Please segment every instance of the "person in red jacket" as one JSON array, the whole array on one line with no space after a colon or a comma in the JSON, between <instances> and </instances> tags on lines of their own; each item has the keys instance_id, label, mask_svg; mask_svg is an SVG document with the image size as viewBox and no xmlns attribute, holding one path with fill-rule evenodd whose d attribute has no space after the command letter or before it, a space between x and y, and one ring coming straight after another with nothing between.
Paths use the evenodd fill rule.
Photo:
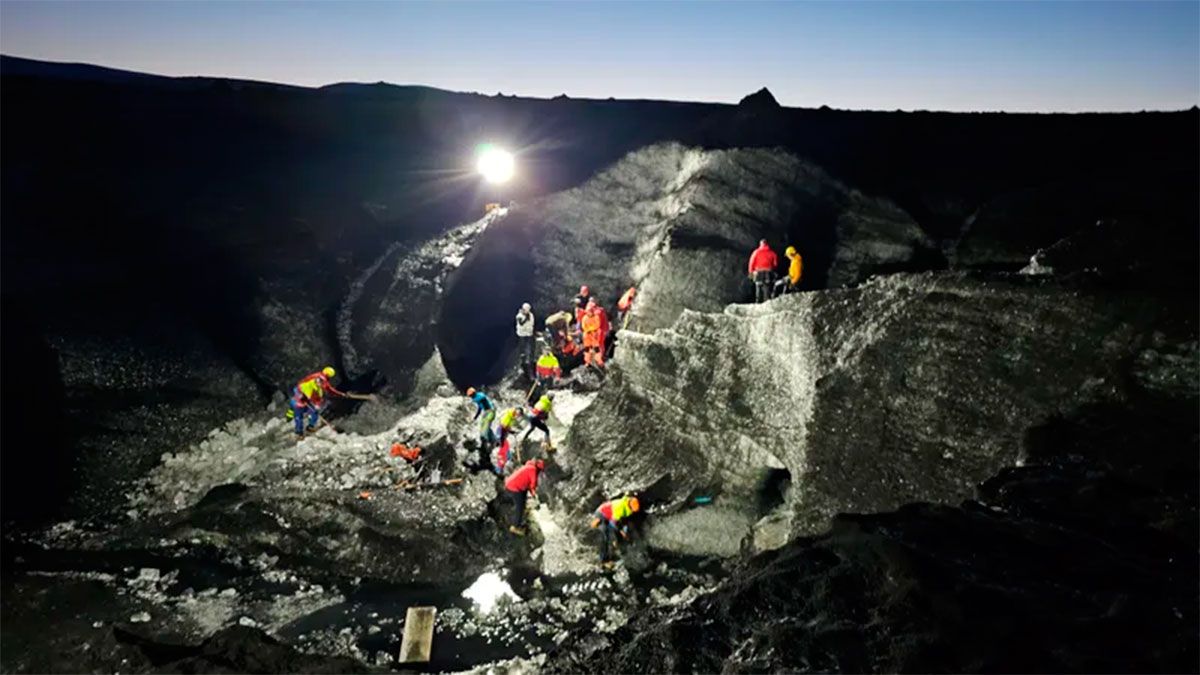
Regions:
<instances>
[{"instance_id":1,"label":"person in red jacket","mask_svg":"<svg viewBox=\"0 0 1200 675\"><path fill-rule=\"evenodd\" d=\"M760 303L770 299L775 272L778 262L777 256L768 246L767 241L763 239L756 250L750 256L748 267L748 273L755 285L755 302Z\"/></svg>"},{"instance_id":2,"label":"person in red jacket","mask_svg":"<svg viewBox=\"0 0 1200 675\"><path fill-rule=\"evenodd\" d=\"M515 507L513 523L508 530L512 533L522 537L525 533L524 522L527 496L531 494L535 497L539 476L545 466L543 459L536 459L526 462L524 466L513 473L505 482L505 488Z\"/></svg>"}]
</instances>

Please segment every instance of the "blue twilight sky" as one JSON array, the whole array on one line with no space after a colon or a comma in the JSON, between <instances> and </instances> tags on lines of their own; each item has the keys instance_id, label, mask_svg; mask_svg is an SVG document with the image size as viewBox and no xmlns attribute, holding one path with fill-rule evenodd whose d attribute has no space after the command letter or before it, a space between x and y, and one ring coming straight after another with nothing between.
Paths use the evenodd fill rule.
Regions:
<instances>
[{"instance_id":1,"label":"blue twilight sky","mask_svg":"<svg viewBox=\"0 0 1200 675\"><path fill-rule=\"evenodd\" d=\"M1046 111L1182 109L1200 103L1200 0L1125 2L560 2L254 2L250 1L88 2L0 0L0 53L56 61L76 61L168 75L214 75L311 85L346 81L424 84L452 90L541 96L643 98L731 102L766 85L784 105L839 108Z\"/></svg>"}]
</instances>

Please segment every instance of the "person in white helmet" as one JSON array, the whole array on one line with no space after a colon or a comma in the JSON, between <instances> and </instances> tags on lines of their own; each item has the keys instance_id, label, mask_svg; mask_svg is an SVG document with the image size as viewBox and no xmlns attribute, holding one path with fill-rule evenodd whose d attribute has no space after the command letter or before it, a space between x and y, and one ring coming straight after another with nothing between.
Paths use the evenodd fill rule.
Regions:
<instances>
[{"instance_id":1,"label":"person in white helmet","mask_svg":"<svg viewBox=\"0 0 1200 675\"><path fill-rule=\"evenodd\" d=\"M518 344L518 357L522 370L528 377L532 377L536 356L535 352L536 346L534 335L535 317L529 303L524 303L516 314L515 321L515 328Z\"/></svg>"}]
</instances>

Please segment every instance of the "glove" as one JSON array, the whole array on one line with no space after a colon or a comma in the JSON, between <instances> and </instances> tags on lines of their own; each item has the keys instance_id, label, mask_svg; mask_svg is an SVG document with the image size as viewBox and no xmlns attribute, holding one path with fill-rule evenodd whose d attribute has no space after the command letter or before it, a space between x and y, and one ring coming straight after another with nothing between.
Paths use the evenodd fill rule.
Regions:
<instances>
[{"instance_id":1,"label":"glove","mask_svg":"<svg viewBox=\"0 0 1200 675\"><path fill-rule=\"evenodd\" d=\"M601 519L597 517L592 520L590 526L593 529L598 528L601 522Z\"/></svg>"}]
</instances>

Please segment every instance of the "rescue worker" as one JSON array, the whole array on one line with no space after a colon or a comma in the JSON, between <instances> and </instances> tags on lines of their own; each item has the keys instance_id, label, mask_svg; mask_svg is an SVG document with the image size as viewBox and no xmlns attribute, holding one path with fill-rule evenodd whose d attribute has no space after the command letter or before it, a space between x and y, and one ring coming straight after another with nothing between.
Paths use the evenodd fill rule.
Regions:
<instances>
[{"instance_id":1,"label":"rescue worker","mask_svg":"<svg viewBox=\"0 0 1200 675\"><path fill-rule=\"evenodd\" d=\"M587 310L587 302L593 298L587 285L580 286L580 292L574 299L574 311L576 324L581 323L582 317Z\"/></svg>"},{"instance_id":2,"label":"rescue worker","mask_svg":"<svg viewBox=\"0 0 1200 675\"><path fill-rule=\"evenodd\" d=\"M758 247L749 258L748 273L755 285L755 302L760 303L770 299L774 279L775 269L778 263L776 254L769 247L766 240L762 238Z\"/></svg>"},{"instance_id":3,"label":"rescue worker","mask_svg":"<svg viewBox=\"0 0 1200 675\"><path fill-rule=\"evenodd\" d=\"M532 409L531 413L527 418L531 426L522 438L522 442L528 438L535 429L541 430L544 435L543 443L551 447L550 431L546 423L552 413L554 394L551 392L542 395Z\"/></svg>"},{"instance_id":4,"label":"rescue worker","mask_svg":"<svg viewBox=\"0 0 1200 675\"><path fill-rule=\"evenodd\" d=\"M618 314L618 318L621 325L621 330L627 327L630 314L636 295L636 287L630 286L628 290L622 295L617 304Z\"/></svg>"},{"instance_id":5,"label":"rescue worker","mask_svg":"<svg viewBox=\"0 0 1200 675\"><path fill-rule=\"evenodd\" d=\"M536 322L529 303L524 303L515 316L515 328L518 344L518 356L523 373L528 376L532 373L535 357L535 348L534 327Z\"/></svg>"},{"instance_id":6,"label":"rescue worker","mask_svg":"<svg viewBox=\"0 0 1200 675\"><path fill-rule=\"evenodd\" d=\"M527 496L532 495L536 498L536 493L539 476L545 467L544 460L540 459L535 459L527 462L510 476L505 482L505 489L514 505L514 512L512 524L509 528L509 532L522 537L525 533L524 524Z\"/></svg>"},{"instance_id":7,"label":"rescue worker","mask_svg":"<svg viewBox=\"0 0 1200 675\"><path fill-rule=\"evenodd\" d=\"M602 330L603 320L596 310L593 302L591 308L582 315L581 326L583 333L584 364L599 369L604 368L604 335Z\"/></svg>"},{"instance_id":8,"label":"rescue worker","mask_svg":"<svg viewBox=\"0 0 1200 675\"><path fill-rule=\"evenodd\" d=\"M611 554L616 545L616 539L618 535L627 540L629 535L627 518L640 510L640 504L637 498L632 496L626 496L601 504L595 513L591 524L592 528L600 528L602 536L600 551L600 564L611 564Z\"/></svg>"},{"instance_id":9,"label":"rescue worker","mask_svg":"<svg viewBox=\"0 0 1200 675\"><path fill-rule=\"evenodd\" d=\"M552 350L562 353L564 344L569 338L569 333L573 317L572 313L565 311L560 311L548 316L545 321L545 333L547 344L550 344Z\"/></svg>"},{"instance_id":10,"label":"rescue worker","mask_svg":"<svg viewBox=\"0 0 1200 675\"><path fill-rule=\"evenodd\" d=\"M327 366L320 371L309 375L300 380L294 388L289 403L288 417L295 421L295 432L298 437L303 437L306 431L314 430L320 418L320 413L327 405L328 399L327 394L344 397L345 393L338 390L331 384L330 379L336 376L336 371L331 367ZM307 416L307 425L304 423Z\"/></svg>"},{"instance_id":11,"label":"rescue worker","mask_svg":"<svg viewBox=\"0 0 1200 675\"><path fill-rule=\"evenodd\" d=\"M539 386L544 388L556 383L562 375L559 361L552 351L546 350L536 363L536 375Z\"/></svg>"},{"instance_id":12,"label":"rescue worker","mask_svg":"<svg viewBox=\"0 0 1200 675\"><path fill-rule=\"evenodd\" d=\"M482 457L487 458L487 451L495 441L495 437L491 427L492 423L495 418L495 408L489 397L483 392L471 387L467 389L466 394L477 407L473 421L479 421L479 436Z\"/></svg>"},{"instance_id":13,"label":"rescue worker","mask_svg":"<svg viewBox=\"0 0 1200 675\"><path fill-rule=\"evenodd\" d=\"M520 405L503 411L500 415L498 423L499 433L499 449L497 455L497 462L494 467L497 474L502 474L508 460L511 448L510 434L515 432L520 419L524 414L524 409Z\"/></svg>"},{"instance_id":14,"label":"rescue worker","mask_svg":"<svg viewBox=\"0 0 1200 675\"><path fill-rule=\"evenodd\" d=\"M778 296L797 291L802 272L802 259L794 246L788 246L785 251L785 255L789 260L788 276L775 282L774 296Z\"/></svg>"}]
</instances>

